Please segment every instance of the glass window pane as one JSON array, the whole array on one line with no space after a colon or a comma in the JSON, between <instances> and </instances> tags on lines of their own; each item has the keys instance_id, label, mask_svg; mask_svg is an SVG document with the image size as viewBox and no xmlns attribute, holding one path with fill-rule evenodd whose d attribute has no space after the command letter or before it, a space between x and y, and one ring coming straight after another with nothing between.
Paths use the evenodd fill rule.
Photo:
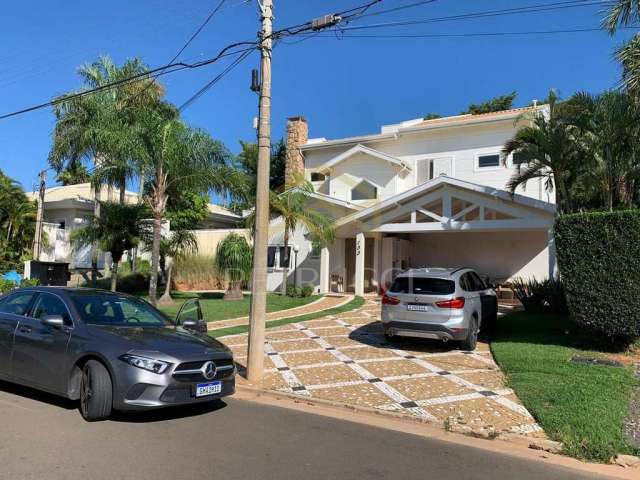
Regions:
<instances>
[{"instance_id":1,"label":"glass window pane","mask_svg":"<svg viewBox=\"0 0 640 480\"><path fill-rule=\"evenodd\" d=\"M377 188L373 185L366 181L364 181L354 187L351 191L351 200L368 200L377 198Z\"/></svg>"},{"instance_id":2,"label":"glass window pane","mask_svg":"<svg viewBox=\"0 0 640 480\"><path fill-rule=\"evenodd\" d=\"M280 256L279 260L279 264L280 268L289 268L290 263L290 259L291 247L287 246L285 252L285 247L279 247Z\"/></svg>"},{"instance_id":3,"label":"glass window pane","mask_svg":"<svg viewBox=\"0 0 640 480\"><path fill-rule=\"evenodd\" d=\"M397 277L389 291L395 293L418 294L446 295L455 292L455 283L450 280L435 278L407 277Z\"/></svg>"},{"instance_id":4,"label":"glass window pane","mask_svg":"<svg viewBox=\"0 0 640 480\"><path fill-rule=\"evenodd\" d=\"M483 155L478 157L478 164L479 168L493 167L500 166L500 154L493 154L491 155Z\"/></svg>"},{"instance_id":5,"label":"glass window pane","mask_svg":"<svg viewBox=\"0 0 640 480\"><path fill-rule=\"evenodd\" d=\"M53 295L45 293L39 294L39 296L34 307L32 317L38 319L44 318L45 316L58 315L62 317L66 325L71 325L72 323L69 313L63 301L59 298Z\"/></svg>"},{"instance_id":6,"label":"glass window pane","mask_svg":"<svg viewBox=\"0 0 640 480\"><path fill-rule=\"evenodd\" d=\"M275 258L277 249L278 248L274 246L270 246L268 247L267 258L267 267L270 268L274 268L275 266Z\"/></svg>"},{"instance_id":7,"label":"glass window pane","mask_svg":"<svg viewBox=\"0 0 640 480\"><path fill-rule=\"evenodd\" d=\"M34 292L23 292L19 293L16 293L5 298L0 302L0 313L5 313L17 315L22 315L26 314L28 306L34 295Z\"/></svg>"},{"instance_id":8,"label":"glass window pane","mask_svg":"<svg viewBox=\"0 0 640 480\"><path fill-rule=\"evenodd\" d=\"M515 152L512 156L512 162L514 165L518 165L524 163L528 163L528 160L527 155L521 152Z\"/></svg>"}]
</instances>

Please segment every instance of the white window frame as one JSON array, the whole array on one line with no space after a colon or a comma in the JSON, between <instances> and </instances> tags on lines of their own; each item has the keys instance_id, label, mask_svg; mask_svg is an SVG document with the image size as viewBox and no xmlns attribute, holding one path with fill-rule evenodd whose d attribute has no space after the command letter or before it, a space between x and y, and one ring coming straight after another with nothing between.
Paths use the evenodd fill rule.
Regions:
<instances>
[{"instance_id":1,"label":"white window frame","mask_svg":"<svg viewBox=\"0 0 640 480\"><path fill-rule=\"evenodd\" d=\"M503 164L503 156L502 152L498 151L489 151L485 152L475 153L474 167L474 171L478 172L501 170L505 168ZM479 157L491 156L495 156L496 154L499 158L499 165L495 166L480 167L479 162Z\"/></svg>"}]
</instances>

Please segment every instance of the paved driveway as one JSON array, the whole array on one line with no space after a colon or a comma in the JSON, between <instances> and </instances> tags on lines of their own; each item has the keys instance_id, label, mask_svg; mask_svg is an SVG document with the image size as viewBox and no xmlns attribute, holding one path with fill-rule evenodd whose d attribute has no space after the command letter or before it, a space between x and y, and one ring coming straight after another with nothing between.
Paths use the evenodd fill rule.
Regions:
<instances>
[{"instance_id":1,"label":"paved driveway","mask_svg":"<svg viewBox=\"0 0 640 480\"><path fill-rule=\"evenodd\" d=\"M266 373L262 387L306 397L313 397L389 411L406 413L462 431L507 432L535 435L543 435L540 428L513 392L505 386L503 376L494 361L486 343L480 343L474 352L463 352L448 345L416 339L404 339L390 343L385 341L379 320L380 306L378 300L369 298L361 309L346 313L269 329L265 346L265 361ZM234 351L238 363L243 364L246 359L246 334L220 338Z\"/></svg>"}]
</instances>

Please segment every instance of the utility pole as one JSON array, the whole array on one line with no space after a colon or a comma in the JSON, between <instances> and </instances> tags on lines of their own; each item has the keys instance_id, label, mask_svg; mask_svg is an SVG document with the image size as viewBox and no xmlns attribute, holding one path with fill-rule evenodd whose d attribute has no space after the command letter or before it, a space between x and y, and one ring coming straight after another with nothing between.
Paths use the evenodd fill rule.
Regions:
<instances>
[{"instance_id":1,"label":"utility pole","mask_svg":"<svg viewBox=\"0 0 640 480\"><path fill-rule=\"evenodd\" d=\"M258 382L262 379L264 363L264 347L266 303L267 257L268 229L269 225L269 185L271 142L271 77L273 0L258 0L262 23L262 29L260 33L261 67L261 78L259 108L257 176L255 215L255 228L253 254L253 265L247 370L247 379L251 382Z\"/></svg>"},{"instance_id":2,"label":"utility pole","mask_svg":"<svg viewBox=\"0 0 640 480\"><path fill-rule=\"evenodd\" d=\"M40 180L38 201L37 208L36 226L35 231L33 247L33 260L39 261L41 252L43 219L45 191L46 183L46 170L42 170L39 175Z\"/></svg>"}]
</instances>

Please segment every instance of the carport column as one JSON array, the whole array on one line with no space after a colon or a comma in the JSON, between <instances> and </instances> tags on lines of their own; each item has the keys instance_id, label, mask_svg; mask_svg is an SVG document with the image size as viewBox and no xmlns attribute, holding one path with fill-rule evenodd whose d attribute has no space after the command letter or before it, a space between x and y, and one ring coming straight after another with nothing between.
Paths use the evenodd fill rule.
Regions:
<instances>
[{"instance_id":1,"label":"carport column","mask_svg":"<svg viewBox=\"0 0 640 480\"><path fill-rule=\"evenodd\" d=\"M355 248L356 252L355 271L355 294L358 296L364 296L365 262L365 238L364 233L358 233L356 236L356 244Z\"/></svg>"},{"instance_id":2,"label":"carport column","mask_svg":"<svg viewBox=\"0 0 640 480\"><path fill-rule=\"evenodd\" d=\"M325 293L325 294L330 292L330 253L329 248L326 246L321 249L320 264L320 293Z\"/></svg>"}]
</instances>

